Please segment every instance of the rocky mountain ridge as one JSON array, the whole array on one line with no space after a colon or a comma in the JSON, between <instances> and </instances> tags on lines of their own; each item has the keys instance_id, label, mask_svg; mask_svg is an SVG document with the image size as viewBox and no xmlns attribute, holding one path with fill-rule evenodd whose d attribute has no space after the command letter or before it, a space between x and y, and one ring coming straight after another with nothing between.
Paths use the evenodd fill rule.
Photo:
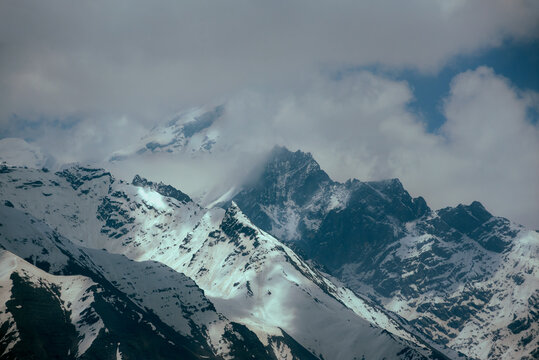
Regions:
<instances>
[{"instance_id":1,"label":"rocky mountain ridge","mask_svg":"<svg viewBox=\"0 0 539 360\"><path fill-rule=\"evenodd\" d=\"M471 356L484 359L539 357L538 299L539 293L539 236L536 232L489 213L479 202L435 211L430 209L422 197L412 198L398 179L370 182L351 180L344 183L335 182L323 171L310 154L278 147L272 151L257 179L248 183L232 198L255 224L301 252L305 258L313 260L356 292L369 294L371 298L412 322L429 337Z\"/></svg>"},{"instance_id":2,"label":"rocky mountain ridge","mask_svg":"<svg viewBox=\"0 0 539 360\"><path fill-rule=\"evenodd\" d=\"M201 208L172 189L138 178L134 185L114 179L106 170L77 166L55 173L31 169L3 167L0 176L0 195L8 211L16 211L49 229L74 247L71 252L76 254L83 245L94 269L138 307L152 312L166 326L180 336L196 339L213 357L242 358L239 353L260 358L303 358L349 359L354 357L414 359L458 356L442 347L435 349L411 327L368 300L359 298L349 290L335 285L321 274L313 270L287 247L271 236L255 227L235 205L226 210ZM47 260L40 245L33 248L31 256L23 254L21 249L10 248L36 264L49 263L52 272L57 261ZM147 279L140 268L151 263L156 275ZM3 234L0 238L4 248L20 243ZM191 302L192 290L200 295ZM188 285L190 277L197 283ZM175 278L186 278L183 282Z\"/></svg>"}]
</instances>

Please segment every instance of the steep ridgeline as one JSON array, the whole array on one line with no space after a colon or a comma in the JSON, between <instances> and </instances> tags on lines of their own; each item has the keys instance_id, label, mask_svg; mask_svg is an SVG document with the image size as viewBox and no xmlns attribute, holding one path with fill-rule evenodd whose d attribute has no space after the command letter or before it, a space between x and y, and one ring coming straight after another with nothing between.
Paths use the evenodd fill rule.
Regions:
<instances>
[{"instance_id":1,"label":"steep ridgeline","mask_svg":"<svg viewBox=\"0 0 539 360\"><path fill-rule=\"evenodd\" d=\"M172 343L173 337L161 337L161 323L158 328L149 321L142 310L133 306L129 302L84 276L55 276L43 271L8 251L0 250L1 321L2 325L1 332L0 349L3 359L68 359L83 358L116 359L117 355L133 358L140 356L153 359L175 359L177 352L190 359L201 358L181 346L181 342Z\"/></svg>"},{"instance_id":2,"label":"steep ridgeline","mask_svg":"<svg viewBox=\"0 0 539 360\"><path fill-rule=\"evenodd\" d=\"M114 154L108 159L111 161L121 161L135 155L140 155L150 153L162 153L196 155L200 153L204 153L211 152L219 137L217 130L211 127L215 122L221 118L224 112L224 106L221 105L209 110L203 108L193 109L186 112L177 114L165 122L155 126L149 134L142 138L131 147Z\"/></svg>"},{"instance_id":3,"label":"steep ridgeline","mask_svg":"<svg viewBox=\"0 0 539 360\"><path fill-rule=\"evenodd\" d=\"M456 358L455 353L441 347L436 351L403 320L372 303L333 283L317 271L313 270L287 247L252 224L234 204L227 211L220 209L204 210L177 190L149 182L139 177L134 181L138 186L115 180L103 170L78 166L56 173L17 168L4 168L0 173L0 198L6 205L36 218L35 222L45 224L70 241L63 251L74 255L73 259L81 258L78 252L82 251L89 258L87 267L96 271L134 304L154 314L164 324L186 338L196 338L203 348L222 358L246 358L311 359L405 359ZM63 274L56 258L47 259L42 244L29 254L19 249L3 245L6 249L38 266L46 262L55 276ZM182 274L194 279L202 292ZM3 240L5 244L13 245L15 241Z\"/></svg>"},{"instance_id":4,"label":"steep ridgeline","mask_svg":"<svg viewBox=\"0 0 539 360\"><path fill-rule=\"evenodd\" d=\"M274 359L268 350L243 326L229 321L215 310L214 306L192 280L162 264L153 261L135 262L122 255L115 255L104 251L81 248L29 215L19 210L1 205L0 210L0 280L2 288L0 303L0 352L5 359L18 358L115 359L119 358L172 359L183 358L188 359L250 357Z\"/></svg>"},{"instance_id":5,"label":"steep ridgeline","mask_svg":"<svg viewBox=\"0 0 539 360\"><path fill-rule=\"evenodd\" d=\"M312 259L355 291L368 294L389 309L409 320L429 337L471 356L483 359L539 357L539 235L503 218L492 216L479 202L432 211L421 197L412 198L397 179L373 182L350 181L339 183L331 180L310 155L299 151L291 152L284 148L274 148L258 180L245 186L233 199L256 225L301 251L306 258Z\"/></svg>"}]
</instances>

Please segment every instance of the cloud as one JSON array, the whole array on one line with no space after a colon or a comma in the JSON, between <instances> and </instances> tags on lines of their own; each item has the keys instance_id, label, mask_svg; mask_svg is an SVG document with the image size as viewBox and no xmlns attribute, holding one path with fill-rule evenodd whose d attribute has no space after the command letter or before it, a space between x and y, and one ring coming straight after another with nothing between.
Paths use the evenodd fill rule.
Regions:
<instances>
[{"instance_id":1,"label":"cloud","mask_svg":"<svg viewBox=\"0 0 539 360\"><path fill-rule=\"evenodd\" d=\"M93 116L127 115L149 123L179 108L213 102L223 96L254 88L278 90L300 87L317 73L374 64L395 68L411 68L426 72L436 71L454 57L499 45L505 39L526 39L539 37L539 6L536 1L518 0L435 1L429 0L403 1L354 1L342 0L331 2L312 0L262 2L239 0L220 2L202 0L193 2L102 1L82 2L60 1L3 1L0 6L0 127L14 114L26 119L82 117Z\"/></svg>"},{"instance_id":2,"label":"cloud","mask_svg":"<svg viewBox=\"0 0 539 360\"><path fill-rule=\"evenodd\" d=\"M32 122L15 119L10 121L5 134L11 137L23 138L35 145L39 146L45 157L49 157L48 166L54 167L73 162L80 162L99 163L115 151L127 147L147 133L148 129L139 122L124 116L102 116L98 117L88 117L69 119L62 121L51 121L45 120L37 122Z\"/></svg>"},{"instance_id":3,"label":"cloud","mask_svg":"<svg viewBox=\"0 0 539 360\"><path fill-rule=\"evenodd\" d=\"M342 181L354 177L363 180L375 180L397 176L413 194L425 196L432 207L437 208L480 200L496 215L504 216L538 229L539 197L539 133L529 114L530 107L536 106L537 93L522 91L513 87L509 81L483 66L475 70L461 73L452 80L450 92L444 102L445 123L437 134L428 133L419 115L413 113L408 106L414 97L408 83L395 81L363 71L339 81L320 79L302 92L289 93L279 97L250 93L231 100L227 105L227 118L220 125L233 159L242 159L242 153L264 152L276 143L311 152L333 178Z\"/></svg>"},{"instance_id":4,"label":"cloud","mask_svg":"<svg viewBox=\"0 0 539 360\"><path fill-rule=\"evenodd\" d=\"M193 158L166 154L138 156L128 161L101 165L112 168L121 177L129 179L136 173L172 184L193 195L211 200L243 181L267 152L276 144L311 152L333 179L344 181L351 177L370 181L398 176L412 195L423 195L434 209L479 200L496 214L538 229L539 197L539 131L530 117L530 109L536 107L539 94L514 88L509 80L496 74L490 68L480 67L457 75L451 82L450 92L443 102L446 121L437 134L429 133L419 114L414 113L409 106L414 98L409 84L364 71L351 74L341 79L318 76L301 88L277 91L244 91L228 96L223 117L213 125L220 137L212 153ZM67 127L43 125L34 131L41 135L34 140L61 162L76 161L101 161L115 151L130 147L150 130L126 117L116 118L87 118Z\"/></svg>"},{"instance_id":5,"label":"cloud","mask_svg":"<svg viewBox=\"0 0 539 360\"><path fill-rule=\"evenodd\" d=\"M539 200L539 131L529 115L530 99L539 94L530 92L524 93L512 87L508 79L495 75L490 68L481 67L476 70L463 73L456 77L451 84L451 92L445 103L444 112L447 119L441 130L446 141L441 148L443 152L440 164L431 159L427 166L433 171L437 168L441 169L433 179L440 192L440 186L445 189L445 202L453 204L458 201L470 201L474 198L480 199L497 214L510 216L515 219L538 228Z\"/></svg>"},{"instance_id":6,"label":"cloud","mask_svg":"<svg viewBox=\"0 0 539 360\"><path fill-rule=\"evenodd\" d=\"M225 118L215 125L224 140L219 151L195 161L164 157L127 165L122 174L146 171L147 176L172 183L191 193L220 184L222 190L237 183L274 143L311 152L337 181L355 177L365 181L398 176L414 195L425 195L433 208L479 199L496 214L506 216L530 226L539 227L539 177L537 125L530 122L529 109L538 109L539 94L514 88L509 81L482 67L456 76L444 104L445 123L437 134L428 133L420 116L410 109L414 94L409 84L364 71L351 71L337 79L331 74L376 64L383 69L411 69L434 74L458 55L471 54L500 45L505 39L524 40L539 38L539 2L528 0L473 0L359 1L338 0L330 3L316 0L258 2L239 0L216 2L204 0L194 2L146 1L41 2L3 1L0 6L0 136L18 136L33 141L60 161L99 161L139 139L153 124L180 109L207 104L227 103Z\"/></svg>"}]
</instances>

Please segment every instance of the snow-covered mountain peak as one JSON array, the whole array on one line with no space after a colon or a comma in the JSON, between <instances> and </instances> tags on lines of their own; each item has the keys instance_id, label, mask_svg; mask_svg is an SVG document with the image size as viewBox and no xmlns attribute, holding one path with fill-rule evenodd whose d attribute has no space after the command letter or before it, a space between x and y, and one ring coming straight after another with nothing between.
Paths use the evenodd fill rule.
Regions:
<instances>
[{"instance_id":1,"label":"snow-covered mountain peak","mask_svg":"<svg viewBox=\"0 0 539 360\"><path fill-rule=\"evenodd\" d=\"M146 179L147 178L140 177L137 173L131 182L134 186L147 188L152 190L164 196L170 197L175 199L183 203L192 202L191 198L186 194L177 189L170 185L164 184L163 182L155 183Z\"/></svg>"},{"instance_id":2,"label":"snow-covered mountain peak","mask_svg":"<svg viewBox=\"0 0 539 360\"><path fill-rule=\"evenodd\" d=\"M219 133L213 125L217 121L223 116L225 107L221 105L209 109L201 107L189 110L175 115L170 119L168 119L158 124L145 136L128 148L117 151L109 157L109 161L120 161L136 155L159 153L172 154L181 154L191 156L196 156L197 154L211 152L219 137Z\"/></svg>"},{"instance_id":3,"label":"snow-covered mountain peak","mask_svg":"<svg viewBox=\"0 0 539 360\"><path fill-rule=\"evenodd\" d=\"M402 185L398 179L380 181L364 182L355 179L342 183L332 181L310 154L299 151L293 152L277 146L267 160L262 172L255 180L245 184L240 192L233 197L249 218L259 227L285 241L297 241L303 238L312 238L323 224L322 220L325 214L345 214L352 208L360 210L365 213L366 221L375 222L377 229L371 228L371 232L402 233L404 229L396 224L400 221L410 221L418 218L430 211L423 198L412 198ZM356 215L351 213L345 217L351 218ZM336 258L342 254L334 253Z\"/></svg>"},{"instance_id":4,"label":"snow-covered mountain peak","mask_svg":"<svg viewBox=\"0 0 539 360\"><path fill-rule=\"evenodd\" d=\"M115 180L111 173L101 168L90 166L78 164L74 164L72 165L63 167L63 170L57 172L56 175L62 177L76 190L87 182L102 178L105 183L112 184Z\"/></svg>"},{"instance_id":5,"label":"snow-covered mountain peak","mask_svg":"<svg viewBox=\"0 0 539 360\"><path fill-rule=\"evenodd\" d=\"M0 174L0 195L16 209L33 215L40 221L49 224L62 236L77 244L92 248L85 251L92 260L91 269L98 271L120 290L125 291L138 306L148 307L165 323L188 335L185 322L178 318L176 307L170 307L178 293L190 300L180 302L188 307L181 311L197 325L193 327L218 354L232 354L240 336L245 339L253 335L252 344L260 342L275 356L285 358L291 354L303 359L319 358L350 359L354 357L408 359L429 357L432 351L428 345L380 308L356 296L350 291L335 285L321 274L313 270L288 247L254 225L234 203L227 209L204 209L192 202L185 202L157 191L159 185L138 177L135 182L138 186L114 179L103 170L78 167L55 173L13 167ZM190 295L188 291L157 280L161 277L177 281L182 273L194 280L217 311L231 321L208 317L205 302ZM43 261L46 255L40 254L41 248L35 248L33 260ZM218 342L234 333L242 334L225 343ZM153 270L145 275L140 270L151 265ZM5 245L15 246L19 242L6 239ZM378 345L373 347L363 339L368 339ZM138 261L130 262L119 253ZM102 248L118 255L108 254Z\"/></svg>"},{"instance_id":6,"label":"snow-covered mountain peak","mask_svg":"<svg viewBox=\"0 0 539 360\"><path fill-rule=\"evenodd\" d=\"M517 224L513 224L508 220L504 218L494 216L484 208L484 206L476 200L469 205L460 204L454 208L449 207L438 210L436 214L443 222L459 232L478 242L481 246L487 250L500 253L510 248L513 241L523 227Z\"/></svg>"},{"instance_id":7,"label":"snow-covered mountain peak","mask_svg":"<svg viewBox=\"0 0 539 360\"><path fill-rule=\"evenodd\" d=\"M391 310L411 321L423 331L428 337L478 358L502 358L514 353L537 356L531 343L539 337L539 328L530 324L539 319L539 311L535 310L536 296L532 294L539 286L527 276L536 271L536 261L524 257L521 262L530 267L525 269L511 259L519 258L522 240L529 245L536 234L504 218L493 216L478 202L432 211L422 197L412 198L398 179L363 182L355 179L342 183L327 181L307 181L309 172L302 169L314 167L290 166L290 161L278 161L283 158L294 158L295 154L279 148L277 157L270 158L262 176L247 185L233 198L255 225L301 250L303 255L319 264L354 290L368 294ZM510 305L497 307L500 298L513 300L514 320L504 315ZM469 333L465 336L458 335L465 330L482 335L479 339ZM308 165L312 160L299 154ZM533 292L526 291L530 285Z\"/></svg>"},{"instance_id":8,"label":"snow-covered mountain peak","mask_svg":"<svg viewBox=\"0 0 539 360\"><path fill-rule=\"evenodd\" d=\"M236 203L236 202L232 201L226 210L225 215L222 222L224 223L235 222L249 228L255 229L256 227L246 215L244 214ZM237 235L237 232L233 233L230 235ZM257 229L257 234L261 232Z\"/></svg>"}]
</instances>

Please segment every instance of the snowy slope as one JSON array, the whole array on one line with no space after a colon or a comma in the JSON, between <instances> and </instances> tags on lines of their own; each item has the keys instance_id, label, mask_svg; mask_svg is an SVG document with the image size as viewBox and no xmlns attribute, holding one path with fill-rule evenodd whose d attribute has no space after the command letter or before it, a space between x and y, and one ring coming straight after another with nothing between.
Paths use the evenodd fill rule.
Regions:
<instances>
[{"instance_id":1,"label":"snowy slope","mask_svg":"<svg viewBox=\"0 0 539 360\"><path fill-rule=\"evenodd\" d=\"M154 262L136 262L128 259L124 256L111 254L100 250L85 249L75 245L32 217L16 209L0 205L0 247L10 251L52 274L85 274L102 287L120 295L136 309L138 323L145 323L158 335L176 343L188 344L189 352L199 353L200 356L209 356L213 353L228 358L233 357L232 348L240 346L247 347L243 338L233 329L235 325L216 312L214 306L192 280L160 263ZM85 300L86 307L77 306L78 313L84 312L87 319L93 318L86 308L94 302L81 292L77 291L71 294L74 300L79 296ZM256 345L249 341L248 346ZM83 329L79 334L87 332ZM76 286L69 289L76 290Z\"/></svg>"},{"instance_id":2,"label":"snowy slope","mask_svg":"<svg viewBox=\"0 0 539 360\"><path fill-rule=\"evenodd\" d=\"M96 249L103 248L111 252L124 254L135 261L155 260L193 278L215 305L216 309L231 320L244 325L256 333L259 339L280 355L308 350L327 359L347 359L364 355L368 358L416 358L433 356L432 351L419 339L411 334L382 310L342 288L338 288L303 262L289 249L267 234L254 227L237 208L205 210L177 193L173 198L160 186L134 186L114 179L105 171L83 167L75 167L55 174L34 170L15 168L5 168L0 175L0 197L16 208L28 212L74 242ZM127 266L116 264L116 259L108 257L106 261L88 251L97 267L123 268L124 275L113 278L112 271L101 271L141 305L152 304L154 311L166 322L166 308L160 316L159 310L171 302L136 299L140 294L151 293L146 284L133 285L119 281L123 278L138 280L136 273ZM216 327L207 331L221 333L225 330Z\"/></svg>"},{"instance_id":3,"label":"snowy slope","mask_svg":"<svg viewBox=\"0 0 539 360\"><path fill-rule=\"evenodd\" d=\"M280 336L283 330L310 350L327 358L342 359L364 356L368 358L392 358L403 349L403 345L413 347L414 338L382 312L378 312L349 293L347 294L364 307L357 306L356 313L342 303L348 302L334 284L313 271L289 249L267 234L255 228L234 204L221 217L219 227L211 226L212 219L202 223L182 241L180 246L189 249L177 265L178 269L195 279L213 301L218 309L236 321L246 324L262 338L269 336L267 341L271 342L271 336ZM372 324L383 326L392 333L409 339L411 343L390 341L391 336ZM357 314L371 322L358 319Z\"/></svg>"},{"instance_id":4,"label":"snowy slope","mask_svg":"<svg viewBox=\"0 0 539 360\"><path fill-rule=\"evenodd\" d=\"M52 296L58 306L64 311L64 315L69 315L71 322L75 327L80 339L77 346L73 348L72 344L65 344L64 352L59 354L66 358L73 349L79 356L86 352L92 344L104 325L102 320L89 305L94 302L93 294L95 290L90 288L96 285L91 279L83 276L55 276L47 273L33 266L19 257L7 251L0 250L0 285L2 289L0 308L1 314L0 323L10 325L0 344L3 356L20 351L17 345L24 341L20 333L26 329L18 329L18 323L22 322L20 318L22 314L17 314L16 310L22 310L26 304L13 306L13 302L17 300L18 289L13 289L21 283L25 283L36 289L42 288ZM81 321L81 314L85 311L89 318L94 318L95 322L87 322Z\"/></svg>"},{"instance_id":5,"label":"snowy slope","mask_svg":"<svg viewBox=\"0 0 539 360\"><path fill-rule=\"evenodd\" d=\"M86 358L117 359L118 352L127 358L174 359L180 356L187 359L198 359L207 356L200 350L198 355L186 346L186 340L178 336L172 336L167 327L151 318L150 314L136 307L117 293L96 283L87 276L58 276L47 273L8 251L0 250L0 281L2 301L0 305L2 329L7 329L0 341L1 358L60 358L65 359Z\"/></svg>"},{"instance_id":6,"label":"snowy slope","mask_svg":"<svg viewBox=\"0 0 539 360\"><path fill-rule=\"evenodd\" d=\"M493 216L479 202L432 211L421 197L412 198L397 179L373 182L349 181L342 183L332 181L309 154L276 147L270 155L258 180L252 181L232 197L256 225L275 235L316 262L357 292L366 293L390 310L409 320L428 337L471 356L483 359L539 356L539 279L539 238L537 232L526 229L503 218Z\"/></svg>"},{"instance_id":7,"label":"snowy slope","mask_svg":"<svg viewBox=\"0 0 539 360\"><path fill-rule=\"evenodd\" d=\"M128 148L118 151L110 156L109 161L121 161L133 156L141 155L147 153L161 153L195 155L199 153L211 152L214 145L219 138L219 132L212 126L222 115L224 110L224 106L218 106L212 109L197 108L176 114L162 123L157 124L150 132L150 133L134 143Z\"/></svg>"}]
</instances>

